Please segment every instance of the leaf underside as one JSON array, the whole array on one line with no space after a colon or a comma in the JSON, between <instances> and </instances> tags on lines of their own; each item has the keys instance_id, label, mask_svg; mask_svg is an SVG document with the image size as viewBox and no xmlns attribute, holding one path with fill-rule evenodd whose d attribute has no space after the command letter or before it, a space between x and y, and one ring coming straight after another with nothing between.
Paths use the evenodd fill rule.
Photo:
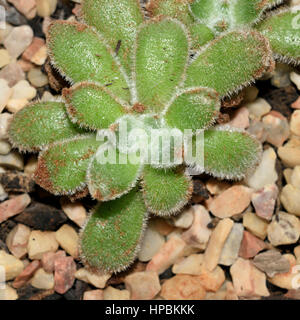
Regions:
<instances>
[{"instance_id":1,"label":"leaf underside","mask_svg":"<svg viewBox=\"0 0 300 320\"><path fill-rule=\"evenodd\" d=\"M93 269L100 270L107 272L118 272L127 268L135 260L147 218L145 205L141 193L134 188L131 192L120 198L110 202L106 202L99 204L96 208L82 231L80 240L81 254L82 259L86 265Z\"/></svg>"}]
</instances>

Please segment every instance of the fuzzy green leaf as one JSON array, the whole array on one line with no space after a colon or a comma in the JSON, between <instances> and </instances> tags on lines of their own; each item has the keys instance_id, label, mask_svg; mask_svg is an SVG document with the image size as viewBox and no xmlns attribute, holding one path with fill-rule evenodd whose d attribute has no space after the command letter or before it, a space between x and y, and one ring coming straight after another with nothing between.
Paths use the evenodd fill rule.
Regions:
<instances>
[{"instance_id":1,"label":"fuzzy green leaf","mask_svg":"<svg viewBox=\"0 0 300 320\"><path fill-rule=\"evenodd\" d=\"M142 176L143 193L146 205L149 211L155 214L163 216L172 214L178 212L188 202L191 197L193 189L193 184L189 177L182 172L182 168L170 169L167 170L163 169L156 169L149 166L145 166Z\"/></svg>"},{"instance_id":2,"label":"fuzzy green leaf","mask_svg":"<svg viewBox=\"0 0 300 320\"><path fill-rule=\"evenodd\" d=\"M300 11L295 12L289 11L283 11L271 16L259 24L257 28L270 42L273 51L278 59L279 58L285 62L292 62L299 63L300 61Z\"/></svg>"},{"instance_id":3,"label":"fuzzy green leaf","mask_svg":"<svg viewBox=\"0 0 300 320\"><path fill-rule=\"evenodd\" d=\"M117 98L113 97L106 87L102 87L92 83L84 82L86 83L80 83L69 89L63 89L63 96L66 102L68 115L72 121L82 127L93 130L100 129L106 129L120 117L125 114L125 107Z\"/></svg>"},{"instance_id":4,"label":"fuzzy green leaf","mask_svg":"<svg viewBox=\"0 0 300 320\"><path fill-rule=\"evenodd\" d=\"M205 45L205 44L214 39L215 36L212 30L205 25L200 23L195 23L190 25L189 24L189 29L192 42L192 49L196 50L201 48L201 46Z\"/></svg>"},{"instance_id":5,"label":"fuzzy green leaf","mask_svg":"<svg viewBox=\"0 0 300 320\"><path fill-rule=\"evenodd\" d=\"M261 77L265 71L269 70L273 64L272 55L269 45L265 38L259 33L253 31L251 32L231 32L214 40L204 51L200 51L192 64L188 67L187 74L186 87L194 87L196 86L213 88L223 96L234 92L248 84L252 81Z\"/></svg>"},{"instance_id":6,"label":"fuzzy green leaf","mask_svg":"<svg viewBox=\"0 0 300 320\"><path fill-rule=\"evenodd\" d=\"M177 128L183 131L186 129L190 129L194 131L198 129L205 129L209 127L213 122L218 115L218 112L220 108L220 101L217 93L213 90L205 88L197 88L195 89L191 89L184 92L175 99L168 109L166 113L165 117L167 124L171 127Z\"/></svg>"},{"instance_id":7,"label":"fuzzy green leaf","mask_svg":"<svg viewBox=\"0 0 300 320\"><path fill-rule=\"evenodd\" d=\"M95 135L85 135L65 140L52 144L40 153L38 161L38 166L35 175L35 181L42 187L48 191L56 195L71 195L83 189L86 185L86 173L90 159L93 156L100 144L96 139Z\"/></svg>"},{"instance_id":8,"label":"fuzzy green leaf","mask_svg":"<svg viewBox=\"0 0 300 320\"><path fill-rule=\"evenodd\" d=\"M108 86L110 91L126 101L130 101L130 94L126 80L124 75L121 71L116 61L113 57L113 53L104 43L100 36L91 28L85 25L73 22L60 21L56 21L50 25L48 31L47 42L51 59L55 67L57 67L63 75L73 82L94 81L104 86Z\"/></svg>"},{"instance_id":9,"label":"fuzzy green leaf","mask_svg":"<svg viewBox=\"0 0 300 320\"><path fill-rule=\"evenodd\" d=\"M63 103L55 102L39 102L27 106L15 114L13 120L10 125L9 134L10 141L22 151L39 151L45 146L53 142L64 139L70 138L83 132L79 127L73 124L69 119L65 110L65 106Z\"/></svg>"},{"instance_id":10,"label":"fuzzy green leaf","mask_svg":"<svg viewBox=\"0 0 300 320\"><path fill-rule=\"evenodd\" d=\"M204 171L216 177L224 179L243 179L258 163L261 156L261 145L257 140L250 136L245 132L238 131L229 127L220 127L217 129L210 129L204 132L204 168L194 168L200 172ZM186 164L193 165L192 163L188 163Z\"/></svg>"},{"instance_id":11,"label":"fuzzy green leaf","mask_svg":"<svg viewBox=\"0 0 300 320\"><path fill-rule=\"evenodd\" d=\"M136 59L136 71L137 100L147 107L147 112L161 112L164 106L171 98L177 86L182 82L187 61L189 48L188 41L185 31L180 23L169 19L155 20L145 24L138 34L137 38Z\"/></svg>"},{"instance_id":12,"label":"fuzzy green leaf","mask_svg":"<svg viewBox=\"0 0 300 320\"><path fill-rule=\"evenodd\" d=\"M132 164L129 160L129 156L124 154L120 154L118 150L116 150L114 160L114 162L101 163L102 154L97 152L92 159L87 172L87 179L89 191L92 197L100 201L106 201L116 199L129 192L136 184L140 174L140 164ZM123 156L124 161L120 163L120 159L119 156Z\"/></svg>"},{"instance_id":13,"label":"fuzzy green leaf","mask_svg":"<svg viewBox=\"0 0 300 320\"><path fill-rule=\"evenodd\" d=\"M118 272L127 268L135 259L138 251L147 217L145 205L140 192L134 188L130 193L116 200L99 204L95 209L82 231L80 240L81 254L82 259L86 265L93 269L106 272Z\"/></svg>"},{"instance_id":14,"label":"fuzzy green leaf","mask_svg":"<svg viewBox=\"0 0 300 320\"><path fill-rule=\"evenodd\" d=\"M127 72L130 73L132 61L132 51L137 29L139 25L143 22L143 17L138 0L120 0L116 1L106 0L84 0L82 4L82 12L84 20L90 25L94 27L103 35L110 45L116 52Z\"/></svg>"}]
</instances>

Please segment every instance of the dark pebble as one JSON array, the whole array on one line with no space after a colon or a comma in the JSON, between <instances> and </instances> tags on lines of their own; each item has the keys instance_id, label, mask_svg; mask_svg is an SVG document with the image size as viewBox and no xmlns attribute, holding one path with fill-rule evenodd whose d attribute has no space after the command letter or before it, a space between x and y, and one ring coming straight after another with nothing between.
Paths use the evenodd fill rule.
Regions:
<instances>
[{"instance_id":1,"label":"dark pebble","mask_svg":"<svg viewBox=\"0 0 300 320\"><path fill-rule=\"evenodd\" d=\"M5 243L5 241L4 243L1 239L0 241L0 250L4 250L5 252L9 253L9 251Z\"/></svg>"},{"instance_id":2,"label":"dark pebble","mask_svg":"<svg viewBox=\"0 0 300 320\"><path fill-rule=\"evenodd\" d=\"M43 19L42 17L37 16L31 20L28 21L28 23L32 29L34 33L34 36L37 37L41 38L45 38L45 35L42 29L42 25Z\"/></svg>"},{"instance_id":3,"label":"dark pebble","mask_svg":"<svg viewBox=\"0 0 300 320\"><path fill-rule=\"evenodd\" d=\"M160 275L159 274L159 278L160 280L167 279L168 279L174 276L174 273L172 271L172 267L169 268Z\"/></svg>"},{"instance_id":4,"label":"dark pebble","mask_svg":"<svg viewBox=\"0 0 300 320\"><path fill-rule=\"evenodd\" d=\"M8 233L11 231L16 224L15 222L11 220L8 220L0 224L0 240L1 240L5 243Z\"/></svg>"},{"instance_id":5,"label":"dark pebble","mask_svg":"<svg viewBox=\"0 0 300 320\"><path fill-rule=\"evenodd\" d=\"M18 26L22 25L27 24L27 19L21 14L12 6L6 10L6 22L13 25L14 26Z\"/></svg>"},{"instance_id":6,"label":"dark pebble","mask_svg":"<svg viewBox=\"0 0 300 320\"><path fill-rule=\"evenodd\" d=\"M209 194L208 190L207 190L205 185L202 181L198 180L193 180L193 194L199 196L203 197L205 199L209 199Z\"/></svg>"},{"instance_id":7,"label":"dark pebble","mask_svg":"<svg viewBox=\"0 0 300 320\"><path fill-rule=\"evenodd\" d=\"M28 175L24 173L20 172L6 171L8 172L2 173L0 175L0 182L3 186L6 192L19 192L28 193L33 191L35 183L33 179Z\"/></svg>"},{"instance_id":8,"label":"dark pebble","mask_svg":"<svg viewBox=\"0 0 300 320\"><path fill-rule=\"evenodd\" d=\"M51 206L36 202L33 203L14 219L17 222L22 223L35 229L47 231L54 231L58 229L61 225L67 221L67 217L62 210L59 210Z\"/></svg>"},{"instance_id":9,"label":"dark pebble","mask_svg":"<svg viewBox=\"0 0 300 320\"><path fill-rule=\"evenodd\" d=\"M43 292L43 290L35 288L29 284L25 286L18 289L17 288L18 297L19 295L19 300L27 300L31 299L38 294L42 292Z\"/></svg>"},{"instance_id":10,"label":"dark pebble","mask_svg":"<svg viewBox=\"0 0 300 320\"><path fill-rule=\"evenodd\" d=\"M76 280L72 288L69 290L64 294L64 298L67 300L81 300L85 291L91 290L91 287L86 283L82 281L78 280Z\"/></svg>"}]
</instances>

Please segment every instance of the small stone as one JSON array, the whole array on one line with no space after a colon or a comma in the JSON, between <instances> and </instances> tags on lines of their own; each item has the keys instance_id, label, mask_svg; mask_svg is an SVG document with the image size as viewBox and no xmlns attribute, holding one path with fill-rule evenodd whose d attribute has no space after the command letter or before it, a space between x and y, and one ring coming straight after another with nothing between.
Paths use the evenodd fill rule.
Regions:
<instances>
[{"instance_id":1,"label":"small stone","mask_svg":"<svg viewBox=\"0 0 300 320\"><path fill-rule=\"evenodd\" d=\"M0 165L9 168L19 170L23 170L24 166L23 156L19 153L17 151L13 151L8 154L4 155L0 155Z\"/></svg>"},{"instance_id":2,"label":"small stone","mask_svg":"<svg viewBox=\"0 0 300 320\"><path fill-rule=\"evenodd\" d=\"M268 277L272 277L277 274L280 273L284 273L289 272L290 266L289 260L288 260L281 255L278 251L274 250L270 250L259 254L254 258L253 262L256 267L267 274Z\"/></svg>"},{"instance_id":3,"label":"small stone","mask_svg":"<svg viewBox=\"0 0 300 320\"><path fill-rule=\"evenodd\" d=\"M3 42L5 47L9 53L12 58L16 58L20 56L31 43L33 39L33 32L31 28L27 25L22 26L18 27L13 28L13 29Z\"/></svg>"},{"instance_id":4,"label":"small stone","mask_svg":"<svg viewBox=\"0 0 300 320\"><path fill-rule=\"evenodd\" d=\"M36 170L37 166L37 162L38 162L36 157L35 156L31 156L25 165L24 169L24 173L26 174L30 174L30 175L34 174L34 173Z\"/></svg>"},{"instance_id":5,"label":"small stone","mask_svg":"<svg viewBox=\"0 0 300 320\"><path fill-rule=\"evenodd\" d=\"M259 98L253 102L249 103L243 106L247 108L250 114L250 118L252 119L257 118L257 119L261 119L261 117L265 115L271 111L271 106L265 99Z\"/></svg>"},{"instance_id":6,"label":"small stone","mask_svg":"<svg viewBox=\"0 0 300 320\"><path fill-rule=\"evenodd\" d=\"M6 80L9 87L11 87L13 86L21 80L24 80L25 78L25 74L21 67L18 63L13 61L2 69L0 72L0 78Z\"/></svg>"},{"instance_id":7,"label":"small stone","mask_svg":"<svg viewBox=\"0 0 300 320\"><path fill-rule=\"evenodd\" d=\"M0 79L0 114L6 106L13 92L13 91L8 85L6 80L2 79ZM1 58L0 56L0 60L1 62Z\"/></svg>"},{"instance_id":8,"label":"small stone","mask_svg":"<svg viewBox=\"0 0 300 320\"><path fill-rule=\"evenodd\" d=\"M129 300L130 298L130 292L127 290L119 290L111 286L108 286L103 292L103 296L104 300Z\"/></svg>"},{"instance_id":9,"label":"small stone","mask_svg":"<svg viewBox=\"0 0 300 320\"><path fill-rule=\"evenodd\" d=\"M251 176L246 179L246 184L247 182L248 186L256 190L259 189L263 188L264 186L269 184L273 184L277 181L278 177L277 173L275 169L276 159L276 155L275 151L271 148L267 149L263 153L262 159L259 165Z\"/></svg>"},{"instance_id":10,"label":"small stone","mask_svg":"<svg viewBox=\"0 0 300 320\"><path fill-rule=\"evenodd\" d=\"M1 202L7 199L8 197L8 195L5 191L2 185L0 183L0 202Z\"/></svg>"},{"instance_id":11,"label":"small stone","mask_svg":"<svg viewBox=\"0 0 300 320\"><path fill-rule=\"evenodd\" d=\"M13 117L13 115L9 113L5 112L0 114L0 139L4 139L8 138L8 128L11 121Z\"/></svg>"},{"instance_id":12,"label":"small stone","mask_svg":"<svg viewBox=\"0 0 300 320\"><path fill-rule=\"evenodd\" d=\"M234 112L230 122L227 123L232 127L243 129L245 129L249 127L249 110L245 107L241 107Z\"/></svg>"},{"instance_id":13,"label":"small stone","mask_svg":"<svg viewBox=\"0 0 300 320\"><path fill-rule=\"evenodd\" d=\"M295 72L291 72L290 74L290 78L293 83L297 86L298 90L300 90L300 74L299 74Z\"/></svg>"},{"instance_id":14,"label":"small stone","mask_svg":"<svg viewBox=\"0 0 300 320\"><path fill-rule=\"evenodd\" d=\"M214 215L219 218L228 218L240 213L244 211L249 205L251 200L251 196L252 190L244 186L240 185L236 185L228 189L213 199L209 205L208 209Z\"/></svg>"},{"instance_id":15,"label":"small stone","mask_svg":"<svg viewBox=\"0 0 300 320\"><path fill-rule=\"evenodd\" d=\"M290 213L296 215L296 216L300 216L300 189L290 184L288 184L283 187L280 197L281 202L286 210Z\"/></svg>"},{"instance_id":16,"label":"small stone","mask_svg":"<svg viewBox=\"0 0 300 320\"><path fill-rule=\"evenodd\" d=\"M67 217L62 210L59 210L54 207L37 202L34 202L19 215L16 217L16 221L22 223L31 227L35 229L42 230L53 231L58 229L61 225L67 221Z\"/></svg>"},{"instance_id":17,"label":"small stone","mask_svg":"<svg viewBox=\"0 0 300 320\"><path fill-rule=\"evenodd\" d=\"M60 246L61 247L69 254L74 258L78 258L78 246L79 238L77 233L74 228L66 224L65 224L57 231L56 232L56 239Z\"/></svg>"},{"instance_id":18,"label":"small stone","mask_svg":"<svg viewBox=\"0 0 300 320\"><path fill-rule=\"evenodd\" d=\"M77 270L75 274L75 278L91 284L97 288L102 289L106 286L107 281L111 276L111 274L104 274L98 273L100 274L93 273L84 268L80 268L82 269Z\"/></svg>"},{"instance_id":19,"label":"small stone","mask_svg":"<svg viewBox=\"0 0 300 320\"><path fill-rule=\"evenodd\" d=\"M244 229L243 225L239 223L234 223L234 224L231 230L222 250L219 261L219 264L223 265L228 266L232 265L237 259L243 237L243 233Z\"/></svg>"},{"instance_id":20,"label":"small stone","mask_svg":"<svg viewBox=\"0 0 300 320\"><path fill-rule=\"evenodd\" d=\"M294 186L296 188L300 189L300 166L296 166L291 172L290 179L290 184Z\"/></svg>"},{"instance_id":21,"label":"small stone","mask_svg":"<svg viewBox=\"0 0 300 320\"><path fill-rule=\"evenodd\" d=\"M104 294L103 290L91 290L89 291L85 291L83 296L83 300L104 300Z\"/></svg>"},{"instance_id":22,"label":"small stone","mask_svg":"<svg viewBox=\"0 0 300 320\"><path fill-rule=\"evenodd\" d=\"M243 223L244 227L250 231L253 234L263 240L266 238L267 234L268 223L263 219L262 219L255 214L251 212L246 212L243 216Z\"/></svg>"},{"instance_id":23,"label":"small stone","mask_svg":"<svg viewBox=\"0 0 300 320\"><path fill-rule=\"evenodd\" d=\"M242 100L246 103L252 102L256 100L258 95L259 91L256 86L252 85L252 86L247 87L243 89L244 96L244 100Z\"/></svg>"},{"instance_id":24,"label":"small stone","mask_svg":"<svg viewBox=\"0 0 300 320\"><path fill-rule=\"evenodd\" d=\"M63 200L61 204L62 209L69 219L76 223L79 227L82 227L85 221L86 221L87 215L86 209L84 207L80 202L72 202L67 200Z\"/></svg>"},{"instance_id":25,"label":"small stone","mask_svg":"<svg viewBox=\"0 0 300 320\"><path fill-rule=\"evenodd\" d=\"M222 268L218 266L213 270L211 271L205 270L207 269L203 266L202 265L200 275L198 276L201 281L201 284L203 288L207 291L217 292L221 287L225 280L225 274Z\"/></svg>"},{"instance_id":26,"label":"small stone","mask_svg":"<svg viewBox=\"0 0 300 320\"><path fill-rule=\"evenodd\" d=\"M198 276L184 275L177 275L167 280L163 283L161 292L160 296L166 300L202 300L206 297L206 292L202 285L202 281Z\"/></svg>"},{"instance_id":27,"label":"small stone","mask_svg":"<svg viewBox=\"0 0 300 320\"><path fill-rule=\"evenodd\" d=\"M0 49L0 68L2 68L10 63L11 59L11 57L9 53L6 49Z\"/></svg>"},{"instance_id":28,"label":"small stone","mask_svg":"<svg viewBox=\"0 0 300 320\"><path fill-rule=\"evenodd\" d=\"M59 246L56 240L55 233L56 232L44 231L46 232L35 230L31 232L28 244L28 253L29 257L31 260L36 259L41 259L44 253L49 252L47 251L56 252Z\"/></svg>"},{"instance_id":29,"label":"small stone","mask_svg":"<svg viewBox=\"0 0 300 320\"><path fill-rule=\"evenodd\" d=\"M19 12L21 13L29 20L33 19L36 15L36 1L34 0L8 0L8 2L12 3Z\"/></svg>"},{"instance_id":30,"label":"small stone","mask_svg":"<svg viewBox=\"0 0 300 320\"><path fill-rule=\"evenodd\" d=\"M165 243L163 245L160 249L153 257L149 263L147 264L146 271L154 271L158 273L159 274L161 274L166 270L173 264L174 264L177 259L183 256L184 250L186 246L186 243L180 238L176 236L175 236L173 237L172 237Z\"/></svg>"},{"instance_id":31,"label":"small stone","mask_svg":"<svg viewBox=\"0 0 300 320\"><path fill-rule=\"evenodd\" d=\"M172 272L175 274L183 274L196 275L200 275L202 271L201 265L202 265L204 257L203 254L193 254L185 258L182 258L174 264L172 268Z\"/></svg>"},{"instance_id":32,"label":"small stone","mask_svg":"<svg viewBox=\"0 0 300 320\"><path fill-rule=\"evenodd\" d=\"M150 300L154 298L160 291L161 287L160 285L159 278L156 272L150 271L143 272L137 272L129 275L125 277L124 281L126 288L130 293L131 300Z\"/></svg>"},{"instance_id":33,"label":"small stone","mask_svg":"<svg viewBox=\"0 0 300 320\"><path fill-rule=\"evenodd\" d=\"M298 136L300 136L300 110L295 110L292 115L291 118L290 124L290 128L292 133Z\"/></svg>"},{"instance_id":34,"label":"small stone","mask_svg":"<svg viewBox=\"0 0 300 320\"><path fill-rule=\"evenodd\" d=\"M194 211L192 207L190 207L182 212L178 215L174 216L169 219L170 223L176 227L179 228L187 229L192 225L194 217Z\"/></svg>"},{"instance_id":35,"label":"small stone","mask_svg":"<svg viewBox=\"0 0 300 320\"><path fill-rule=\"evenodd\" d=\"M22 224L17 224L10 232L7 237L6 240L6 244L11 253L17 258L21 259L22 258L27 254L27 247L31 230L26 226Z\"/></svg>"},{"instance_id":36,"label":"small stone","mask_svg":"<svg viewBox=\"0 0 300 320\"><path fill-rule=\"evenodd\" d=\"M12 255L11 255L7 253L3 250L0 250L0 266L4 268L5 272L5 279L6 281L11 280L15 278L23 271L24 267L23 262Z\"/></svg>"},{"instance_id":37,"label":"small stone","mask_svg":"<svg viewBox=\"0 0 300 320\"><path fill-rule=\"evenodd\" d=\"M26 266L24 270L16 277L13 283L13 287L17 289L21 288L22 287L32 278L34 274L41 266L41 264L39 260L34 260Z\"/></svg>"},{"instance_id":38,"label":"small stone","mask_svg":"<svg viewBox=\"0 0 300 320\"><path fill-rule=\"evenodd\" d=\"M10 199L5 201L0 204L0 223L1 223L9 218L18 214L24 210L29 204L31 201L31 199L28 194L23 194Z\"/></svg>"},{"instance_id":39,"label":"small stone","mask_svg":"<svg viewBox=\"0 0 300 320\"><path fill-rule=\"evenodd\" d=\"M54 288L54 277L52 273L47 273L41 268L40 267L35 273L31 281L30 282L33 287L40 289L48 290Z\"/></svg>"},{"instance_id":40,"label":"small stone","mask_svg":"<svg viewBox=\"0 0 300 320\"><path fill-rule=\"evenodd\" d=\"M230 269L230 273L232 277L233 283L234 288L238 296L243 297L254 297L269 296L269 292L266 286L266 277L264 273L259 270L252 264L250 260L246 260L241 258L237 258L239 259L232 265Z\"/></svg>"},{"instance_id":41,"label":"small stone","mask_svg":"<svg viewBox=\"0 0 300 320\"><path fill-rule=\"evenodd\" d=\"M212 231L207 227L211 221L211 217L205 207L201 205L195 205L191 208L193 208L193 212L194 216L192 225L189 229L182 233L182 238L189 246L197 248L204 250L205 249L210 236Z\"/></svg>"},{"instance_id":42,"label":"small stone","mask_svg":"<svg viewBox=\"0 0 300 320\"><path fill-rule=\"evenodd\" d=\"M219 222L213 231L209 240L208 245L204 254L204 259L203 264L205 268L209 271L212 271L218 264L222 250L227 239L230 233L234 223L231 219L227 218L225 218Z\"/></svg>"},{"instance_id":43,"label":"small stone","mask_svg":"<svg viewBox=\"0 0 300 320\"><path fill-rule=\"evenodd\" d=\"M54 290L60 294L63 294L67 292L73 285L75 280L76 264L73 258L71 257L60 257L56 259L55 258L54 267L55 272L54 275Z\"/></svg>"},{"instance_id":44,"label":"small stone","mask_svg":"<svg viewBox=\"0 0 300 320\"><path fill-rule=\"evenodd\" d=\"M295 102L291 104L291 108L296 109L300 109L300 96Z\"/></svg>"},{"instance_id":45,"label":"small stone","mask_svg":"<svg viewBox=\"0 0 300 320\"><path fill-rule=\"evenodd\" d=\"M34 38L31 44L25 51L22 56L22 58L33 63L38 64L36 65L41 65L45 63L47 55L44 54L45 49L46 49L45 45L45 41L41 38L35 37Z\"/></svg>"},{"instance_id":46,"label":"small stone","mask_svg":"<svg viewBox=\"0 0 300 320\"><path fill-rule=\"evenodd\" d=\"M283 144L288 138L290 134L290 128L287 119L278 112L274 111L271 111L271 112L264 117L263 117L262 121L265 127L265 131L267 134L266 141L275 146L278 147L282 146Z\"/></svg>"},{"instance_id":47,"label":"small stone","mask_svg":"<svg viewBox=\"0 0 300 320\"><path fill-rule=\"evenodd\" d=\"M19 59L17 62L17 63L23 71L24 72L28 72L35 66L32 63L23 59Z\"/></svg>"},{"instance_id":48,"label":"small stone","mask_svg":"<svg viewBox=\"0 0 300 320\"><path fill-rule=\"evenodd\" d=\"M32 68L28 73L28 79L30 82L34 87L42 87L48 84L48 76L43 73L42 72L40 68Z\"/></svg>"},{"instance_id":49,"label":"small stone","mask_svg":"<svg viewBox=\"0 0 300 320\"><path fill-rule=\"evenodd\" d=\"M45 252L42 257L41 261L43 269L47 272L50 273L54 272L55 265L55 261L60 258L62 257L66 257L66 255L65 251L61 250L60 250L56 252Z\"/></svg>"},{"instance_id":50,"label":"small stone","mask_svg":"<svg viewBox=\"0 0 300 320\"><path fill-rule=\"evenodd\" d=\"M207 181L206 186L207 190L209 191L211 195L218 195L220 194L231 187L231 186L228 182L224 181L222 181L215 179L211 178Z\"/></svg>"},{"instance_id":51,"label":"small stone","mask_svg":"<svg viewBox=\"0 0 300 320\"><path fill-rule=\"evenodd\" d=\"M255 209L255 213L260 217L266 220L270 221L272 218L278 194L278 187L274 184L270 184L255 192L252 195L251 201Z\"/></svg>"},{"instance_id":52,"label":"small stone","mask_svg":"<svg viewBox=\"0 0 300 320\"><path fill-rule=\"evenodd\" d=\"M166 236L172 232L174 231L175 227L170 225L170 224L166 222L166 219L155 217L151 219L151 224L152 224L154 229L158 231L162 236Z\"/></svg>"},{"instance_id":53,"label":"small stone","mask_svg":"<svg viewBox=\"0 0 300 320\"><path fill-rule=\"evenodd\" d=\"M4 140L0 140L0 154L2 155L6 155L11 151L12 147L10 143L8 141Z\"/></svg>"},{"instance_id":54,"label":"small stone","mask_svg":"<svg viewBox=\"0 0 300 320\"><path fill-rule=\"evenodd\" d=\"M255 256L261 251L265 249L266 247L266 243L260 239L256 237L249 232L245 230L244 229L243 237L240 248L239 252L239 256L245 259L253 258Z\"/></svg>"},{"instance_id":55,"label":"small stone","mask_svg":"<svg viewBox=\"0 0 300 320\"><path fill-rule=\"evenodd\" d=\"M292 167L292 168L298 165L300 165L300 150L299 145L295 145L295 143L290 141L283 146L278 148L278 155L286 167Z\"/></svg>"},{"instance_id":56,"label":"small stone","mask_svg":"<svg viewBox=\"0 0 300 320\"><path fill-rule=\"evenodd\" d=\"M250 121L250 125L248 129L247 128L247 132L253 136L262 143L263 143L266 141L267 135L265 128L262 122L256 119L254 119Z\"/></svg>"},{"instance_id":57,"label":"small stone","mask_svg":"<svg viewBox=\"0 0 300 320\"><path fill-rule=\"evenodd\" d=\"M293 169L289 168L285 169L284 168L283 173L284 177L288 185L289 184L291 183L291 178L293 171Z\"/></svg>"},{"instance_id":58,"label":"small stone","mask_svg":"<svg viewBox=\"0 0 300 320\"><path fill-rule=\"evenodd\" d=\"M152 259L153 257L160 249L165 242L165 238L154 228L153 223L150 222L146 230L141 244L141 248L138 255L138 259L143 262L146 262Z\"/></svg>"},{"instance_id":59,"label":"small stone","mask_svg":"<svg viewBox=\"0 0 300 320\"><path fill-rule=\"evenodd\" d=\"M4 289L0 289L0 300L16 300L18 299L18 295L16 290L10 286L6 284Z\"/></svg>"},{"instance_id":60,"label":"small stone","mask_svg":"<svg viewBox=\"0 0 300 320\"><path fill-rule=\"evenodd\" d=\"M286 87L290 85L290 79L289 75L291 68L287 65L281 63L277 63L275 71L274 70L273 75L271 81L272 85L278 88L282 88Z\"/></svg>"},{"instance_id":61,"label":"small stone","mask_svg":"<svg viewBox=\"0 0 300 320\"><path fill-rule=\"evenodd\" d=\"M37 10L37 14L42 17L47 17L51 16L54 12L56 8L57 4L57 0L36 0Z\"/></svg>"},{"instance_id":62,"label":"small stone","mask_svg":"<svg viewBox=\"0 0 300 320\"><path fill-rule=\"evenodd\" d=\"M272 245L276 246L296 243L300 236L300 220L293 215L283 212L279 212L273 219L268 228L268 238Z\"/></svg>"},{"instance_id":63,"label":"small stone","mask_svg":"<svg viewBox=\"0 0 300 320\"><path fill-rule=\"evenodd\" d=\"M9 172L0 173L0 181L1 185L5 188L6 192L24 192L28 193L33 191L35 183L33 179L29 176L26 174L22 172L17 172L7 171Z\"/></svg>"}]
</instances>

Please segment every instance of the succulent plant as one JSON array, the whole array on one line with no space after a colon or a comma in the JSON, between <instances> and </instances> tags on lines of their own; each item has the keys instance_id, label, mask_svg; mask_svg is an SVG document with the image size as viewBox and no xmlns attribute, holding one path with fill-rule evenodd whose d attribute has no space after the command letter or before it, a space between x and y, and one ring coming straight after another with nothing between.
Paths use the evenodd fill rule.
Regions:
<instances>
[{"instance_id":1,"label":"succulent plant","mask_svg":"<svg viewBox=\"0 0 300 320\"><path fill-rule=\"evenodd\" d=\"M108 272L118 272L128 267L135 260L143 235L149 214L167 216L179 212L190 200L193 189L191 177L186 173L186 167L196 168L197 172L205 172L222 179L242 179L259 161L261 149L260 143L244 131L225 126L213 126L218 118L222 99L231 95L274 68L274 59L297 63L300 57L299 32L291 27L295 14L289 8L270 14L265 14L266 10L282 2L277 0L238 0L234 1L208 0L154 0L149 3L146 16L136 0L82 0L80 22L56 21L49 26L47 37L48 50L52 65L72 86L62 90L62 99L48 102L35 102L16 113L9 129L10 141L22 151L39 152L35 181L45 189L56 195L65 195L74 198L84 197L88 193L100 202L91 213L82 230L80 244L82 261L90 268ZM203 153L204 162L184 159L184 163L176 163L173 158L166 162L162 161L169 151L181 154L187 150L184 143L178 147L172 139L166 151L161 142L151 146L156 148L156 161L148 161L149 136L156 129L162 130L164 139L172 130L179 132L189 131L193 153L197 148L197 137L202 136L204 140ZM141 138L137 133L121 146L120 127L139 130L147 134ZM137 137L142 148L137 152L127 152ZM138 161L128 161L133 155Z\"/></svg>"}]
</instances>

